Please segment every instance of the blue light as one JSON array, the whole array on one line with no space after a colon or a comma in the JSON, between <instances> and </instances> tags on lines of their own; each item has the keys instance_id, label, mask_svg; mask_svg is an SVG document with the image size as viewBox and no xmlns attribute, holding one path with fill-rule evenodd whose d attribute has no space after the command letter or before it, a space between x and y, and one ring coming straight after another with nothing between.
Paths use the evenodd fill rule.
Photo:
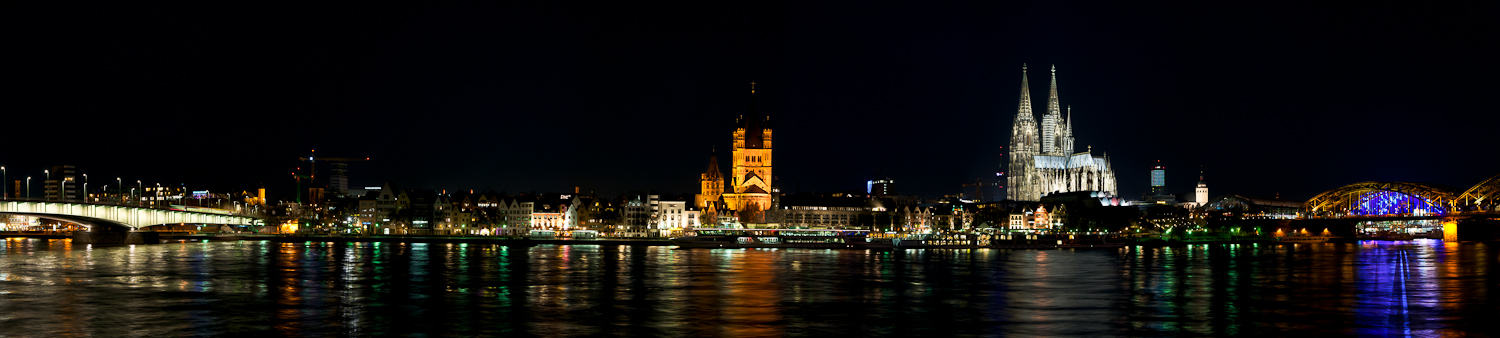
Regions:
<instances>
[{"instance_id":1,"label":"blue light","mask_svg":"<svg viewBox=\"0 0 1500 338\"><path fill-rule=\"evenodd\" d=\"M1436 205L1429 200L1418 196L1392 191L1378 191L1361 195L1352 210L1353 214L1358 215L1412 214L1417 213L1436 214L1443 214L1447 211L1440 205Z\"/></svg>"}]
</instances>

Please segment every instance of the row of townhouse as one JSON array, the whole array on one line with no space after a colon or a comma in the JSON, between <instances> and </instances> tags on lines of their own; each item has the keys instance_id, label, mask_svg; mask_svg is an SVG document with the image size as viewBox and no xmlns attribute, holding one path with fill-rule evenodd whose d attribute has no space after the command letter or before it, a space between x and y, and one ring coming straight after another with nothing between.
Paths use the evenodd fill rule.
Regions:
<instances>
[{"instance_id":1,"label":"row of townhouse","mask_svg":"<svg viewBox=\"0 0 1500 338\"><path fill-rule=\"evenodd\" d=\"M639 195L630 198L604 199L578 194L522 194L513 196L492 192L456 192L400 189L390 182L379 188L367 188L368 193L358 198L357 215L349 217L357 220L357 226L372 234L423 234L521 236L532 230L570 231L575 230L592 230L614 235L643 237L678 236L687 228L698 226L698 211L689 209L685 201L661 201L658 195Z\"/></svg>"}]
</instances>

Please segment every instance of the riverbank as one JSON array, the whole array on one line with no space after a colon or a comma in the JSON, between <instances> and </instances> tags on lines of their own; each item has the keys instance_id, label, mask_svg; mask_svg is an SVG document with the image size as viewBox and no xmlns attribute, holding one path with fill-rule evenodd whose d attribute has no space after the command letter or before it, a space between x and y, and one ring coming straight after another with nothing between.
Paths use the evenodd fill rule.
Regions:
<instances>
[{"instance_id":1,"label":"riverbank","mask_svg":"<svg viewBox=\"0 0 1500 338\"><path fill-rule=\"evenodd\" d=\"M590 239L544 239L448 236L392 236L388 235L370 236L318 236L241 234L223 235L185 234L181 235L161 235L162 241L237 241L242 240L280 242L346 242L363 243L367 242L386 243L448 243L491 244L511 246L554 245L621 245L644 246L668 246L673 245L668 239L634 239L612 238Z\"/></svg>"}]
</instances>

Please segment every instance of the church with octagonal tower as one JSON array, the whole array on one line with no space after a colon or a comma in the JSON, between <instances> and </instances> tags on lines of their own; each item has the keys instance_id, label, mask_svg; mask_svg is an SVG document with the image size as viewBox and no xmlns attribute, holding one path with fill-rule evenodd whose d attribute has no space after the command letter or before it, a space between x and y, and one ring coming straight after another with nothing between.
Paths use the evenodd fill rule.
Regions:
<instances>
[{"instance_id":1,"label":"church with octagonal tower","mask_svg":"<svg viewBox=\"0 0 1500 338\"><path fill-rule=\"evenodd\" d=\"M756 111L754 100L755 89L752 81L750 109L747 114L738 116L733 134L732 169L726 185L722 183L715 158L711 158L708 170L700 176L701 193L696 197L698 206L706 212L724 213L730 212L738 217L740 224L762 224L767 222L767 212L775 206L777 189L773 182L772 129L769 124L769 118ZM717 191L721 186L723 191Z\"/></svg>"}]
</instances>

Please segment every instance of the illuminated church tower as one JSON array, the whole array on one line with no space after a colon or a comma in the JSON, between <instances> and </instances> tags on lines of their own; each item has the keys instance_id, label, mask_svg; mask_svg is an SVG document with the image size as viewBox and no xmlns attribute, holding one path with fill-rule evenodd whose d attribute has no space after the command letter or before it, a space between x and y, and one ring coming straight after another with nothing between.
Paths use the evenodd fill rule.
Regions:
<instances>
[{"instance_id":1,"label":"illuminated church tower","mask_svg":"<svg viewBox=\"0 0 1500 338\"><path fill-rule=\"evenodd\" d=\"M1020 102L1018 111L1014 118L1009 151L1010 158L1007 181L1007 198L1011 200L1018 200L1027 201L1034 200L1040 195L1040 191L1035 191L1035 185L1030 183L1036 180L1036 172L1031 164L1033 157L1037 155L1040 146L1037 131L1037 124L1034 118L1025 65L1023 63L1023 75Z\"/></svg>"},{"instance_id":2,"label":"illuminated church tower","mask_svg":"<svg viewBox=\"0 0 1500 338\"><path fill-rule=\"evenodd\" d=\"M750 111L737 121L738 126L734 132L734 147L731 160L732 168L729 187L730 191L722 195L726 206L735 210L742 224L766 223L766 211L772 207L773 181L772 130L768 124L769 118L758 113L754 103L754 81L752 83Z\"/></svg>"}]
</instances>

